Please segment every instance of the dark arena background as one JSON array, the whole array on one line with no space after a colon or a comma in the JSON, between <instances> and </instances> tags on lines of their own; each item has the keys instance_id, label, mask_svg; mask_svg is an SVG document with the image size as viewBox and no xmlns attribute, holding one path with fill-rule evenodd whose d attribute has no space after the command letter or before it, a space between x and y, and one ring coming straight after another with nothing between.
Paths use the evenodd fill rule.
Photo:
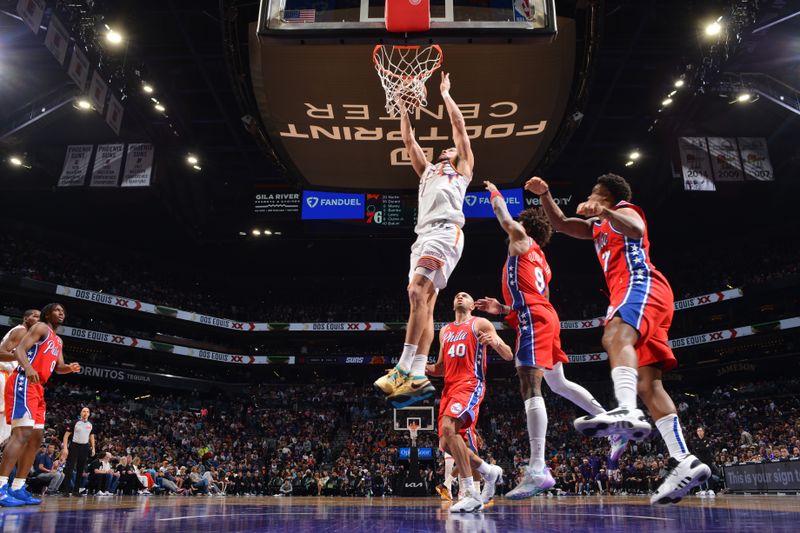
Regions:
<instances>
[{"instance_id":1,"label":"dark arena background","mask_svg":"<svg viewBox=\"0 0 800 533\"><path fill-rule=\"evenodd\" d=\"M800 2L789 0L225 0L0 0L0 323L5 331L21 324L26 310L60 302L66 315L58 331L67 368L56 364L45 389L44 431L14 424L0 470L0 530L62 533L136 531L434 531L461 532L540 531L799 531L800 513L800 245L797 203L800 183ZM602 173L622 175L646 216L652 259L674 291L674 315L668 337L679 366L662 377L678 413L674 439L711 469L672 505L651 505L650 496L679 470L650 413L651 434L610 459L609 441L576 432L572 420L587 414L543 385L547 416L545 459L556 484L525 500L505 496L532 471L526 413L514 364L488 349L479 420L480 456L506 473L493 498L475 513L451 512L468 481L451 480L436 430L443 379L430 377L437 393L407 408L396 408L372 383L401 360L409 313L408 270L418 206L418 184L397 118L390 113L379 73L407 92L418 79L375 68L375 46L441 54L422 95L428 103L410 112L417 142L428 160L453 144L448 104L440 94L440 72L447 72L475 159L473 178L464 198L463 255L432 309L436 330L453 321L456 294L503 299L501 275L508 248L483 180L497 183L513 216L544 201L523 187L533 175L545 178L556 205L573 217ZM618 405L602 330L610 296L592 244L556 233L545 250L552 273L549 299L560 317L566 374L610 410ZM32 377L3 362L8 417L33 422ZM474 312L489 319L503 341L514 350L518 335L502 316ZM21 489L42 502L18 506ZM31 472L18 472L17 466L36 453ZM435 364L441 346L437 335L428 357ZM85 445L87 422L78 420L86 406L92 439ZM439 494L447 482L452 502Z\"/></svg>"}]
</instances>

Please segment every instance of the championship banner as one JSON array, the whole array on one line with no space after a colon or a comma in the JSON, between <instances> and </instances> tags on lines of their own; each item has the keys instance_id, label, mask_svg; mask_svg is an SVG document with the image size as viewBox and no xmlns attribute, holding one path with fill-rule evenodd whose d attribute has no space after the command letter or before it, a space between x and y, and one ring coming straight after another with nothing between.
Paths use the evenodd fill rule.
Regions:
<instances>
[{"instance_id":1,"label":"championship banner","mask_svg":"<svg viewBox=\"0 0 800 533\"><path fill-rule=\"evenodd\" d=\"M67 149L64 165L61 175L58 182L59 187L83 186L84 185L93 149L93 145L69 145Z\"/></svg>"},{"instance_id":2,"label":"championship banner","mask_svg":"<svg viewBox=\"0 0 800 533\"><path fill-rule=\"evenodd\" d=\"M69 42L69 35L67 31L55 15L52 15L47 31L45 39L45 45L51 52L57 60L62 67L65 61Z\"/></svg>"},{"instance_id":3,"label":"championship banner","mask_svg":"<svg viewBox=\"0 0 800 533\"><path fill-rule=\"evenodd\" d=\"M766 139L762 138L744 137L740 137L738 140L744 171L744 176L746 180L770 181L774 181L774 174L772 165L769 157Z\"/></svg>"},{"instance_id":4,"label":"championship banner","mask_svg":"<svg viewBox=\"0 0 800 533\"><path fill-rule=\"evenodd\" d=\"M123 107L119 100L113 95L111 95L108 104L108 110L106 116L106 122L117 135L119 135L124 111Z\"/></svg>"},{"instance_id":5,"label":"championship banner","mask_svg":"<svg viewBox=\"0 0 800 533\"><path fill-rule=\"evenodd\" d=\"M17 7L17 12L21 17L28 27L32 30L34 34L38 34L44 14L45 6L45 0L19 0Z\"/></svg>"},{"instance_id":6,"label":"championship banner","mask_svg":"<svg viewBox=\"0 0 800 533\"><path fill-rule=\"evenodd\" d=\"M89 97L97 112L102 115L105 107L106 98L108 90L108 85L102 78L99 71L95 70L92 76L89 93Z\"/></svg>"},{"instance_id":7,"label":"championship banner","mask_svg":"<svg viewBox=\"0 0 800 533\"><path fill-rule=\"evenodd\" d=\"M91 187L117 187L120 173L122 160L124 152L124 144L102 144L97 147L90 184Z\"/></svg>"},{"instance_id":8,"label":"championship banner","mask_svg":"<svg viewBox=\"0 0 800 533\"><path fill-rule=\"evenodd\" d=\"M125 169L121 186L124 187L146 187L150 185L152 174L152 170L154 154L154 145L147 143L132 143L128 145Z\"/></svg>"},{"instance_id":9,"label":"championship banner","mask_svg":"<svg viewBox=\"0 0 800 533\"><path fill-rule=\"evenodd\" d=\"M709 156L707 143L705 137L679 137L679 148L681 160L681 165L685 191L715 191L716 189L713 179L711 164Z\"/></svg>"},{"instance_id":10,"label":"championship banner","mask_svg":"<svg viewBox=\"0 0 800 533\"><path fill-rule=\"evenodd\" d=\"M707 138L715 180L717 182L721 182L744 181L744 175L738 149L736 138L714 137Z\"/></svg>"},{"instance_id":11,"label":"championship banner","mask_svg":"<svg viewBox=\"0 0 800 533\"><path fill-rule=\"evenodd\" d=\"M89 69L89 60L77 45L73 47L73 51L68 68L68 74L82 92L86 91Z\"/></svg>"}]
</instances>

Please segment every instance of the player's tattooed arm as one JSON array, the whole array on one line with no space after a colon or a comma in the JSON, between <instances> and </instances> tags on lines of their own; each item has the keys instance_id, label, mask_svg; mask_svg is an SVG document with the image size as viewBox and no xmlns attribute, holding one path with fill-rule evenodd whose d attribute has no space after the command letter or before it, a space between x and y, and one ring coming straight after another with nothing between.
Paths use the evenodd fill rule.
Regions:
<instances>
[{"instance_id":1,"label":"player's tattooed arm","mask_svg":"<svg viewBox=\"0 0 800 533\"><path fill-rule=\"evenodd\" d=\"M533 177L525 183L525 189L539 196L543 208L555 231L580 239L592 240L593 236L592 225L592 220L587 220L575 217L567 217L555 202L549 190L548 184L541 177Z\"/></svg>"},{"instance_id":2,"label":"player's tattooed arm","mask_svg":"<svg viewBox=\"0 0 800 533\"><path fill-rule=\"evenodd\" d=\"M523 226L513 218L508 210L506 203L496 186L491 181L483 181L487 191L491 192L491 203L493 211L501 226L505 230L509 237L509 250L512 255L522 255L528 250L528 237Z\"/></svg>"},{"instance_id":3,"label":"player's tattooed arm","mask_svg":"<svg viewBox=\"0 0 800 533\"><path fill-rule=\"evenodd\" d=\"M478 332L478 339L481 344L491 347L497 353L505 360L509 361L513 360L514 356L512 349L499 337L493 324L484 318L480 318L475 322Z\"/></svg>"}]
</instances>

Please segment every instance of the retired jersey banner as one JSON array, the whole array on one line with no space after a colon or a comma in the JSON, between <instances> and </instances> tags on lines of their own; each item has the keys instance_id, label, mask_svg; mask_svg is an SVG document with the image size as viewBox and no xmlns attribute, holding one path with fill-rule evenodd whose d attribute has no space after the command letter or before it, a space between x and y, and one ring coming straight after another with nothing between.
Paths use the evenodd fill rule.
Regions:
<instances>
[{"instance_id":1,"label":"retired jersey banner","mask_svg":"<svg viewBox=\"0 0 800 533\"><path fill-rule=\"evenodd\" d=\"M84 185L93 149L93 145L70 145L67 148L64 164L61 175L58 182L58 187L65 187L82 186Z\"/></svg>"},{"instance_id":2,"label":"retired jersey banner","mask_svg":"<svg viewBox=\"0 0 800 533\"><path fill-rule=\"evenodd\" d=\"M74 46L68 69L68 73L71 78L77 85L81 92L85 92L86 90L89 71L89 61L84 52L77 46Z\"/></svg>"},{"instance_id":3,"label":"retired jersey banner","mask_svg":"<svg viewBox=\"0 0 800 533\"><path fill-rule=\"evenodd\" d=\"M106 122L117 135L119 135L124 111L123 107L119 100L113 95L111 95L108 102L108 110L106 116Z\"/></svg>"},{"instance_id":4,"label":"retired jersey banner","mask_svg":"<svg viewBox=\"0 0 800 533\"><path fill-rule=\"evenodd\" d=\"M126 163L121 187L146 187L150 185L152 176L154 153L154 145L147 143L132 143L128 145Z\"/></svg>"},{"instance_id":5,"label":"retired jersey banner","mask_svg":"<svg viewBox=\"0 0 800 533\"><path fill-rule=\"evenodd\" d=\"M120 174L122 160L124 153L124 144L102 144L97 147L90 186L93 187L117 187Z\"/></svg>"},{"instance_id":6,"label":"retired jersey banner","mask_svg":"<svg viewBox=\"0 0 800 533\"><path fill-rule=\"evenodd\" d=\"M65 61L69 42L69 34L57 17L53 15L50 20L45 40L45 45L51 52L57 60L62 67Z\"/></svg>"},{"instance_id":7,"label":"retired jersey banner","mask_svg":"<svg viewBox=\"0 0 800 533\"><path fill-rule=\"evenodd\" d=\"M105 107L106 98L108 90L108 85L97 70L95 70L92 76L89 93L89 97L97 112L102 115Z\"/></svg>"},{"instance_id":8,"label":"retired jersey banner","mask_svg":"<svg viewBox=\"0 0 800 533\"><path fill-rule=\"evenodd\" d=\"M734 181L743 181L744 175L740 158L737 142L735 138L718 137L709 137L707 140L711 159L714 176L716 182Z\"/></svg>"},{"instance_id":9,"label":"retired jersey banner","mask_svg":"<svg viewBox=\"0 0 800 533\"><path fill-rule=\"evenodd\" d=\"M43 18L46 5L44 0L19 0L17 7L17 12L26 24L33 32L34 34L38 34Z\"/></svg>"},{"instance_id":10,"label":"retired jersey banner","mask_svg":"<svg viewBox=\"0 0 800 533\"><path fill-rule=\"evenodd\" d=\"M769 157L766 139L762 138L746 137L740 137L738 140L744 171L745 179L749 180L766 181L774 181L774 174L772 165Z\"/></svg>"},{"instance_id":11,"label":"retired jersey banner","mask_svg":"<svg viewBox=\"0 0 800 533\"><path fill-rule=\"evenodd\" d=\"M716 189L713 179L713 174L708 149L707 142L705 137L679 137L679 148L681 160L682 175L684 182L684 190L689 191L715 191Z\"/></svg>"}]
</instances>

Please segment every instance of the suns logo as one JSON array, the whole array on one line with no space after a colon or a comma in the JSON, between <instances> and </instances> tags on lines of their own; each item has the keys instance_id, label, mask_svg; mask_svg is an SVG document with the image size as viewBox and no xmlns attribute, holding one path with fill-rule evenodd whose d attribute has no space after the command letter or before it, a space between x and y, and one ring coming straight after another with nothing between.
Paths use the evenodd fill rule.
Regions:
<instances>
[{"instance_id":1,"label":"suns logo","mask_svg":"<svg viewBox=\"0 0 800 533\"><path fill-rule=\"evenodd\" d=\"M457 170L453 168L449 161L437 164L437 174L440 176L446 176L451 183L453 179L459 177L460 175Z\"/></svg>"}]
</instances>

